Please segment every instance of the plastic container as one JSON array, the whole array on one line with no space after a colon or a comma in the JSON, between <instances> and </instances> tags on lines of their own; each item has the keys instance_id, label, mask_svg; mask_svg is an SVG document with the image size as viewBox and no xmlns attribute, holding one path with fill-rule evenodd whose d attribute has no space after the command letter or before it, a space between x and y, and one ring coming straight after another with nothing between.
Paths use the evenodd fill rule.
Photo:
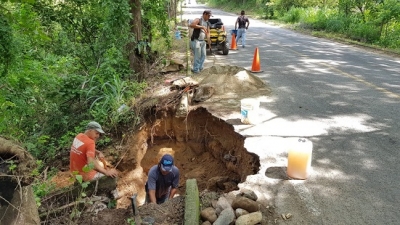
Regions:
<instances>
[{"instance_id":1,"label":"plastic container","mask_svg":"<svg viewBox=\"0 0 400 225\"><path fill-rule=\"evenodd\" d=\"M181 40L181 32L178 30L176 30L175 33L175 38L179 40L180 38Z\"/></svg>"},{"instance_id":2,"label":"plastic container","mask_svg":"<svg viewBox=\"0 0 400 225\"><path fill-rule=\"evenodd\" d=\"M292 178L299 179L307 179L311 171L312 150L313 146L312 142L307 139L301 138L296 141L293 141L290 146L288 152L288 158L287 175Z\"/></svg>"},{"instance_id":3,"label":"plastic container","mask_svg":"<svg viewBox=\"0 0 400 225\"><path fill-rule=\"evenodd\" d=\"M258 112L260 103L259 100L251 98L246 98L241 100L241 122L245 124L256 124L258 121Z\"/></svg>"},{"instance_id":4,"label":"plastic container","mask_svg":"<svg viewBox=\"0 0 400 225\"><path fill-rule=\"evenodd\" d=\"M235 29L231 29L233 30L230 30L231 35L235 34L235 38L237 35L237 31L239 30Z\"/></svg>"}]
</instances>

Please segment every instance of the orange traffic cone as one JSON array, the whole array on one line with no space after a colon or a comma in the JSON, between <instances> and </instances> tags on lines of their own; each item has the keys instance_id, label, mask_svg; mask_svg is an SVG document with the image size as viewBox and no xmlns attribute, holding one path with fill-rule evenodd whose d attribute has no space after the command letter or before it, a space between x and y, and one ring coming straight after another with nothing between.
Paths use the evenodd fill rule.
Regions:
<instances>
[{"instance_id":1,"label":"orange traffic cone","mask_svg":"<svg viewBox=\"0 0 400 225\"><path fill-rule=\"evenodd\" d=\"M256 47L253 60L252 65L251 72L255 73L262 72L260 69L260 63L259 56L258 47Z\"/></svg>"},{"instance_id":2,"label":"orange traffic cone","mask_svg":"<svg viewBox=\"0 0 400 225\"><path fill-rule=\"evenodd\" d=\"M236 39L236 35L233 33L232 35L231 46L230 50L237 50Z\"/></svg>"}]
</instances>

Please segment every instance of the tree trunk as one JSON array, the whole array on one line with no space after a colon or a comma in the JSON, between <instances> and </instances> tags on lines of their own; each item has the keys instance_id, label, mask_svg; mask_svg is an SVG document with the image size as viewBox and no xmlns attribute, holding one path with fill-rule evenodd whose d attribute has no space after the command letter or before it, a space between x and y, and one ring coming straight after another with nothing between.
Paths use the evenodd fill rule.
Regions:
<instances>
[{"instance_id":1,"label":"tree trunk","mask_svg":"<svg viewBox=\"0 0 400 225\"><path fill-rule=\"evenodd\" d=\"M130 0L132 18L131 25L131 32L134 36L137 43L142 40L142 31L141 26L142 28L141 11L141 4L140 0ZM129 51L129 55L130 69L133 71L140 71L141 69L141 65L140 60L135 54L135 50L136 44L132 42L131 42L128 47Z\"/></svg>"}]
</instances>

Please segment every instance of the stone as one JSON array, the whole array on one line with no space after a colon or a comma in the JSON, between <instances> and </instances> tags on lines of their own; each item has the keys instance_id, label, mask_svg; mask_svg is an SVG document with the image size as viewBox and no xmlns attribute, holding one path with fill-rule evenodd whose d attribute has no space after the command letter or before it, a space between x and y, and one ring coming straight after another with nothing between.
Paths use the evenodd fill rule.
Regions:
<instances>
[{"instance_id":1,"label":"stone","mask_svg":"<svg viewBox=\"0 0 400 225\"><path fill-rule=\"evenodd\" d=\"M254 201L257 201L258 198L256 194L251 190L245 190L241 191L238 195L238 196L242 196L250 199Z\"/></svg>"},{"instance_id":2,"label":"stone","mask_svg":"<svg viewBox=\"0 0 400 225\"><path fill-rule=\"evenodd\" d=\"M218 218L213 224L214 225L227 225L231 224L234 220L235 219L235 215L233 210L230 206L229 208L224 209L220 214Z\"/></svg>"},{"instance_id":3,"label":"stone","mask_svg":"<svg viewBox=\"0 0 400 225\"><path fill-rule=\"evenodd\" d=\"M235 225L254 225L260 223L262 219L262 213L259 211L251 213L239 217L235 222Z\"/></svg>"},{"instance_id":4,"label":"stone","mask_svg":"<svg viewBox=\"0 0 400 225\"><path fill-rule=\"evenodd\" d=\"M235 215L237 218L243 215L249 214L249 212L243 209L239 208L238 207L235 211Z\"/></svg>"},{"instance_id":5,"label":"stone","mask_svg":"<svg viewBox=\"0 0 400 225\"><path fill-rule=\"evenodd\" d=\"M217 202L216 205L215 210L216 208L216 214L219 215L224 209L231 208L231 204L229 203L225 197L220 197Z\"/></svg>"},{"instance_id":6,"label":"stone","mask_svg":"<svg viewBox=\"0 0 400 225\"><path fill-rule=\"evenodd\" d=\"M210 207L203 209L200 214L203 221L208 221L212 223L216 221L217 220L217 216L216 211L214 208Z\"/></svg>"},{"instance_id":7,"label":"stone","mask_svg":"<svg viewBox=\"0 0 400 225\"><path fill-rule=\"evenodd\" d=\"M256 202L252 200L245 197L238 197L233 200L232 205L233 209L241 208L246 210L247 211L251 213L254 212L259 211L259 204Z\"/></svg>"}]
</instances>

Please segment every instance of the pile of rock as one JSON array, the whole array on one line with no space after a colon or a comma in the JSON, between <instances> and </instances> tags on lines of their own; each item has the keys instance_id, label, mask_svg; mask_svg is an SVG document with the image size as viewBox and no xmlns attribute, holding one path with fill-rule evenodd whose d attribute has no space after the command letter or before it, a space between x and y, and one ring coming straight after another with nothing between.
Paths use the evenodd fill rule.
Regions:
<instances>
[{"instance_id":1,"label":"pile of rock","mask_svg":"<svg viewBox=\"0 0 400 225\"><path fill-rule=\"evenodd\" d=\"M201 218L203 222L202 225L227 225L231 224L240 225L254 225L259 223L263 220L263 216L260 210L262 206L257 202L257 197L253 191L243 191L238 194L233 198L223 197L219 197L217 201L213 201L211 206L206 208L201 211Z\"/></svg>"}]
</instances>

